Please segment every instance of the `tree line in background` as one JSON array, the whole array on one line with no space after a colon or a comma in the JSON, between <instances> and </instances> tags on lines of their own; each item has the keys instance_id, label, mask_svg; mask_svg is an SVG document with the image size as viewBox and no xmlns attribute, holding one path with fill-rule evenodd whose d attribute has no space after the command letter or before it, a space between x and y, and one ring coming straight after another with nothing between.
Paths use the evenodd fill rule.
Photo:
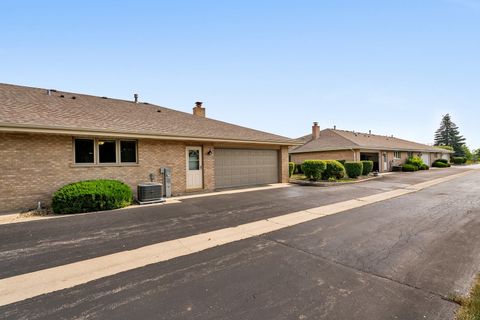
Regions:
<instances>
[{"instance_id":1,"label":"tree line in background","mask_svg":"<svg viewBox=\"0 0 480 320\"><path fill-rule=\"evenodd\" d=\"M435 146L451 150L455 152L453 156L456 157L464 157L470 161L480 161L480 148L474 151L470 150L465 143L466 139L460 134L458 126L452 121L450 116L451 115L447 114L443 116L439 129L435 133L435 137L434 144Z\"/></svg>"}]
</instances>

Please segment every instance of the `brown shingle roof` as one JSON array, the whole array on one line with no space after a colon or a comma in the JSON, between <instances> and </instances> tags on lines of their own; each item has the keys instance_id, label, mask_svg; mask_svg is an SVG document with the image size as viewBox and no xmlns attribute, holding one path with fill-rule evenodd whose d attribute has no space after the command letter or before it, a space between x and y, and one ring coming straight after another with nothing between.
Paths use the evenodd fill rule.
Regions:
<instances>
[{"instance_id":1,"label":"brown shingle roof","mask_svg":"<svg viewBox=\"0 0 480 320\"><path fill-rule=\"evenodd\" d=\"M410 141L388 136L377 135L365 133L358 133L350 131L327 129L321 131L319 139L309 141L303 145L292 149L289 153L300 153L324 151L358 149L381 150L404 151L432 152L441 153L451 153L451 151L446 150Z\"/></svg>"},{"instance_id":2,"label":"brown shingle roof","mask_svg":"<svg viewBox=\"0 0 480 320\"><path fill-rule=\"evenodd\" d=\"M208 141L231 141L262 142L276 144L294 145L299 143L288 138L223 122L207 118L203 118L186 113L151 104L79 94L57 91L47 95L47 89L33 88L7 84L0 84L0 128L14 127L19 128L43 128L57 130L70 130L75 131L115 133L152 136L162 138L170 137L204 139Z\"/></svg>"}]
</instances>

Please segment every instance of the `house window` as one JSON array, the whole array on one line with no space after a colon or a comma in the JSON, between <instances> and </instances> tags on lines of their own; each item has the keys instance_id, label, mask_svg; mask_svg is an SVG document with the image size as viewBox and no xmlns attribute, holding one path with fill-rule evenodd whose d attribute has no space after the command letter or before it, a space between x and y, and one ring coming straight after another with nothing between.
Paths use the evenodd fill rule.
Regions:
<instances>
[{"instance_id":1,"label":"house window","mask_svg":"<svg viewBox=\"0 0 480 320\"><path fill-rule=\"evenodd\" d=\"M98 140L98 145L99 163L115 163L117 162L116 158L116 141L114 140Z\"/></svg>"},{"instance_id":2,"label":"house window","mask_svg":"<svg viewBox=\"0 0 480 320\"><path fill-rule=\"evenodd\" d=\"M397 159L401 159L401 152L399 151L395 151L394 154L394 158Z\"/></svg>"},{"instance_id":3,"label":"house window","mask_svg":"<svg viewBox=\"0 0 480 320\"><path fill-rule=\"evenodd\" d=\"M137 161L137 145L136 141L120 141L121 161L123 163L136 163Z\"/></svg>"},{"instance_id":4,"label":"house window","mask_svg":"<svg viewBox=\"0 0 480 320\"><path fill-rule=\"evenodd\" d=\"M413 152L408 152L408 158L409 158L413 157Z\"/></svg>"},{"instance_id":5,"label":"house window","mask_svg":"<svg viewBox=\"0 0 480 320\"><path fill-rule=\"evenodd\" d=\"M94 162L94 140L92 139L75 139L75 163L84 164L93 164Z\"/></svg>"},{"instance_id":6,"label":"house window","mask_svg":"<svg viewBox=\"0 0 480 320\"><path fill-rule=\"evenodd\" d=\"M108 165L133 164L137 163L137 141L133 140L98 139L74 139L74 158L75 164Z\"/></svg>"}]
</instances>

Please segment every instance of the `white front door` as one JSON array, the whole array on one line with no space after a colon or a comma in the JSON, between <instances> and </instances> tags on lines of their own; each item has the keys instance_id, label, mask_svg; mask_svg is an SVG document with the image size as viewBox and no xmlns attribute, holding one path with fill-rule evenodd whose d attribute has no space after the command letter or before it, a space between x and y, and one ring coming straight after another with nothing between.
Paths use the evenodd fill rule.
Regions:
<instances>
[{"instance_id":1,"label":"white front door","mask_svg":"<svg viewBox=\"0 0 480 320\"><path fill-rule=\"evenodd\" d=\"M203 176L202 153L202 147L186 147L186 189L198 189L203 188Z\"/></svg>"},{"instance_id":2,"label":"white front door","mask_svg":"<svg viewBox=\"0 0 480 320\"><path fill-rule=\"evenodd\" d=\"M383 170L384 172L388 171L388 160L387 155L385 152L383 155Z\"/></svg>"}]
</instances>

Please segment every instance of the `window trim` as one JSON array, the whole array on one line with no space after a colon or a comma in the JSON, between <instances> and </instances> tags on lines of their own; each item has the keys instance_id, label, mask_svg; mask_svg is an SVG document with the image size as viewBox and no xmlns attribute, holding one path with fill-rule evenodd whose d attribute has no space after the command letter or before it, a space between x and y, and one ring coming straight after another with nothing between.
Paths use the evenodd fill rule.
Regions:
<instances>
[{"instance_id":1,"label":"window trim","mask_svg":"<svg viewBox=\"0 0 480 320\"><path fill-rule=\"evenodd\" d=\"M399 160L397 159L401 159L401 153L403 152L399 151L394 151L394 159ZM397 156L398 154L398 158Z\"/></svg>"},{"instance_id":2,"label":"window trim","mask_svg":"<svg viewBox=\"0 0 480 320\"><path fill-rule=\"evenodd\" d=\"M110 167L137 166L139 165L138 148L138 140L134 139L123 139L107 137L100 137L102 138L94 137L73 137L72 142L73 157L72 162L72 167ZM94 154L94 162L88 163L76 163L76 151L75 144L77 139L82 140L93 140L94 146L93 150ZM116 162L106 163L100 163L99 158L99 141L115 141L115 146ZM121 141L131 141L135 142L135 152L136 162L121 162Z\"/></svg>"}]
</instances>

